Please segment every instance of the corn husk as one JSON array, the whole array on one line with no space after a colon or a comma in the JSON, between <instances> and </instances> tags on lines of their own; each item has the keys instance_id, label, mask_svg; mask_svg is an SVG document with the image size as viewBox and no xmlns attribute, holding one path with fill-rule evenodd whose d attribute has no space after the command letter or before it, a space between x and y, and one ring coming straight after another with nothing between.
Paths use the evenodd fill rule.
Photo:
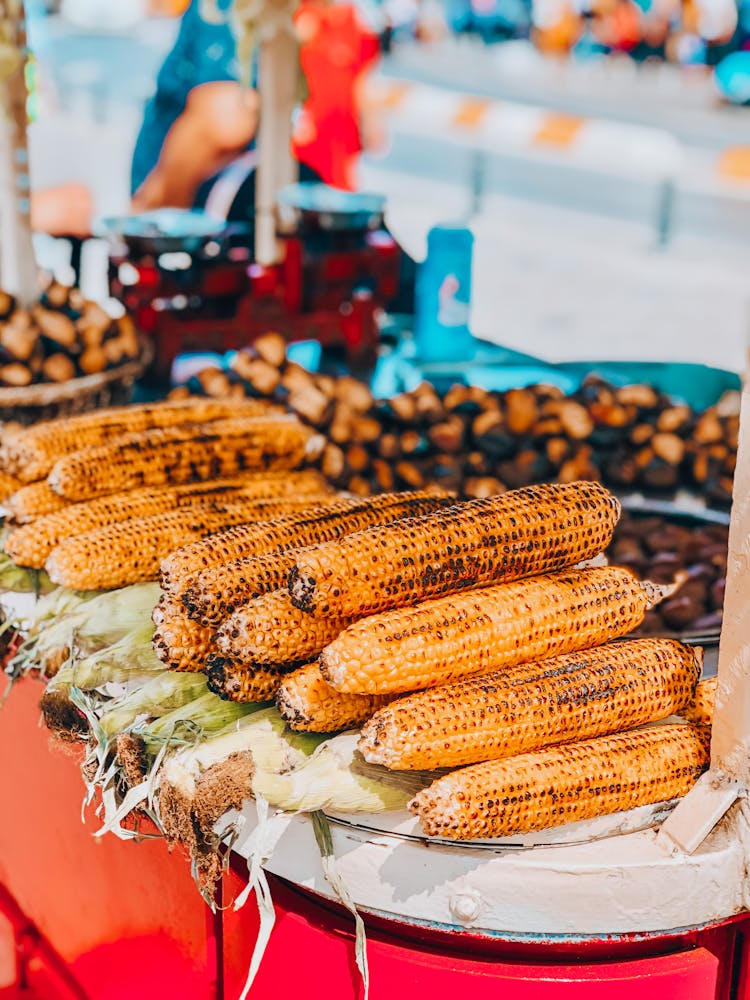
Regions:
<instances>
[{"instance_id":1,"label":"corn husk","mask_svg":"<svg viewBox=\"0 0 750 1000\"><path fill-rule=\"evenodd\" d=\"M242 719L211 739L177 752L165 762L159 783L159 817L167 839L187 844L191 851L196 872L203 884L212 885L220 871L218 848L231 834L233 822L226 814L239 809L253 795L252 782L255 772L279 772L298 765L312 753L321 740L320 736L291 733L276 708L266 708Z\"/></svg>"},{"instance_id":2,"label":"corn husk","mask_svg":"<svg viewBox=\"0 0 750 1000\"><path fill-rule=\"evenodd\" d=\"M136 656L136 648L143 644L147 627L153 632L150 616L159 592L158 584L146 583L95 595L70 591L54 592L38 602L43 608L37 610L28 629L28 635L18 655L24 669L42 669L45 656L51 651L66 647L72 653L88 654L107 648L131 636L133 645L126 655ZM147 654L142 651L139 661L146 662Z\"/></svg>"},{"instance_id":3,"label":"corn husk","mask_svg":"<svg viewBox=\"0 0 750 1000\"><path fill-rule=\"evenodd\" d=\"M222 731L233 728L245 717L266 707L265 703L238 703L226 702L210 692L206 692L188 703L173 710L147 725L135 728L134 732L143 742L148 753L155 756L166 742L176 746L206 746L204 742Z\"/></svg>"},{"instance_id":4,"label":"corn husk","mask_svg":"<svg viewBox=\"0 0 750 1000\"><path fill-rule=\"evenodd\" d=\"M99 724L106 739L110 740L136 723L159 718L181 708L207 692L205 679L202 675L163 670L123 698L116 700L100 717Z\"/></svg>"},{"instance_id":5,"label":"corn husk","mask_svg":"<svg viewBox=\"0 0 750 1000\"><path fill-rule=\"evenodd\" d=\"M256 768L252 785L254 793L261 795L273 806L290 812L309 812L324 811L346 813L365 812L372 813L404 809L411 796L434 781L434 772L427 775L417 772L393 772L381 766L367 764L356 750L359 733L351 732L328 739L319 746L312 755L293 768L283 772L271 769Z\"/></svg>"},{"instance_id":6,"label":"corn husk","mask_svg":"<svg viewBox=\"0 0 750 1000\"><path fill-rule=\"evenodd\" d=\"M163 673L164 665L155 654L152 643L153 625L148 620L139 628L110 645L84 656L74 657L55 675L53 682L55 686L74 685L85 692L103 687L107 684L121 682L134 678Z\"/></svg>"}]
</instances>

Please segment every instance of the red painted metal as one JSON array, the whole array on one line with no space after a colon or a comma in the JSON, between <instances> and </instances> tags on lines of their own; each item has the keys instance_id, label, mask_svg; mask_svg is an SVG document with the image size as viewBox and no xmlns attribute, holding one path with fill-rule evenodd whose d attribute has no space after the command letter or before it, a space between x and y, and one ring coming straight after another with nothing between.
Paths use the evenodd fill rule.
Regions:
<instances>
[{"instance_id":1,"label":"red painted metal","mask_svg":"<svg viewBox=\"0 0 750 1000\"><path fill-rule=\"evenodd\" d=\"M402 252L388 232L301 233L284 238L284 259L274 267L262 267L250 261L246 247L223 248L215 257L198 252L184 271L161 268L158 257L112 256L109 268L110 290L132 313L139 328L151 338L154 351L152 374L163 381L169 377L172 362L178 354L196 351L226 351L241 348L269 330L278 331L290 342L317 338L325 347L343 350L352 368L374 363L379 338L375 313L398 294ZM133 280L124 284L125 264Z\"/></svg>"},{"instance_id":2,"label":"red painted metal","mask_svg":"<svg viewBox=\"0 0 750 1000\"><path fill-rule=\"evenodd\" d=\"M258 927L254 898L237 914L230 905L244 885L244 866L239 862L224 878L219 912L213 917L189 878L187 861L179 852L170 855L161 841L125 845L111 836L94 840L95 821L80 822L81 783L76 754L65 754L37 724L39 684L23 679L0 714L0 970L0 1000L129 1000L135 994L143 1000L235 1000L241 991ZM748 919L735 919L716 927L651 937L636 935L590 941L510 941L372 916L367 918L372 1000L398 1000L405 996L452 1000L463 993L475 1000L623 1000L740 1000L750 1000L747 947ZM278 1000L302 992L308 1000L360 1000L363 994L355 962L352 918L338 907L271 876L277 921L251 1000Z\"/></svg>"},{"instance_id":3,"label":"red painted metal","mask_svg":"<svg viewBox=\"0 0 750 1000\"><path fill-rule=\"evenodd\" d=\"M618 959L596 962L544 963L545 947L537 944L536 960L515 961L448 948L433 947L369 926L368 953L371 972L370 1000L391 1000L407 996L451 1000L463 994L479 1000L632 1000L636 990L639 1000L729 1000L729 982L722 982L720 957L704 946L636 959ZM304 975L304 991L308 1000L362 1000L363 992L355 964L352 920L310 900L278 879L271 880L278 919L252 992L253 1000L269 1000L292 993L297 976ZM257 913L252 900L238 913L225 912L225 970L227 997L238 996L244 980L257 927ZM226 893L237 893L241 887L241 877L230 874Z\"/></svg>"},{"instance_id":4,"label":"red painted metal","mask_svg":"<svg viewBox=\"0 0 750 1000\"><path fill-rule=\"evenodd\" d=\"M32 680L19 681L0 715L0 885L4 890L0 906L23 944L22 927L33 928L38 944L29 951L27 947L20 961L29 983L44 979L44 1000L68 1000L74 996L53 955L89 1000L131 1000L135 989L141 997L216 1000L217 959L213 918L193 886L185 859L180 852L170 854L162 840L125 845L110 836L94 840L97 821L91 818L81 824L80 809L83 789L78 765L80 757L50 745L49 734L39 726L38 698L42 688ZM0 949L14 949L12 934L0 939Z\"/></svg>"}]
</instances>

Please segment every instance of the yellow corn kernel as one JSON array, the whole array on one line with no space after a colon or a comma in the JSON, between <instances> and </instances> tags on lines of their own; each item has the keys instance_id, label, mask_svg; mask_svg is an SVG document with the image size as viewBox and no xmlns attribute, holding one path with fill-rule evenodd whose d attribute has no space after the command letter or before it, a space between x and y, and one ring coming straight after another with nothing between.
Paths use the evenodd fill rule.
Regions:
<instances>
[{"instance_id":1,"label":"yellow corn kernel","mask_svg":"<svg viewBox=\"0 0 750 1000\"><path fill-rule=\"evenodd\" d=\"M206 670L206 661L212 649L213 629L202 629L198 624L188 619L181 604L167 595L163 595L153 613L155 628L153 640L154 649L157 655L164 663L166 668L190 672L202 672Z\"/></svg>"},{"instance_id":2,"label":"yellow corn kernel","mask_svg":"<svg viewBox=\"0 0 750 1000\"><path fill-rule=\"evenodd\" d=\"M320 663L325 678L337 690L350 693L399 693L433 687L518 664L596 646L626 634L638 626L649 608L673 590L638 580L628 569L607 566L550 574L435 599L413 608L403 608L368 617L349 626L321 652Z\"/></svg>"},{"instance_id":3,"label":"yellow corn kernel","mask_svg":"<svg viewBox=\"0 0 750 1000\"><path fill-rule=\"evenodd\" d=\"M85 532L55 546L44 566L53 582L74 589L96 590L110 589L157 578L161 560L172 551L190 540L208 536L224 527L249 521L261 521L307 503L305 499L282 498L278 500L238 500L229 504L181 508L144 517L139 517Z\"/></svg>"},{"instance_id":4,"label":"yellow corn kernel","mask_svg":"<svg viewBox=\"0 0 750 1000\"><path fill-rule=\"evenodd\" d=\"M341 694L329 686L323 678L317 663L310 663L284 677L277 692L277 706L281 714L293 730L316 732L334 732L357 726L364 722L378 709L389 702L393 696Z\"/></svg>"},{"instance_id":5,"label":"yellow corn kernel","mask_svg":"<svg viewBox=\"0 0 750 1000\"><path fill-rule=\"evenodd\" d=\"M71 504L52 490L46 481L42 480L23 486L5 500L3 505L14 523L23 524L66 508Z\"/></svg>"},{"instance_id":6,"label":"yellow corn kernel","mask_svg":"<svg viewBox=\"0 0 750 1000\"><path fill-rule=\"evenodd\" d=\"M664 801L685 795L709 764L710 729L683 724L660 726L606 736L462 768L445 775L418 794L409 805L426 835L457 840L500 837L535 831Z\"/></svg>"},{"instance_id":7,"label":"yellow corn kernel","mask_svg":"<svg viewBox=\"0 0 750 1000\"><path fill-rule=\"evenodd\" d=\"M207 606L195 607L197 617L208 617L213 603L231 588L234 594L234 603L239 606L242 590L238 583L244 567L231 565L236 561L301 547L356 531L372 524L389 522L397 517L437 510L450 504L451 500L445 493L415 493L387 494L372 498L336 497L327 502L324 510L314 509L280 517L271 524L256 526L249 525L224 534L224 549L207 551L205 546L195 544L173 554L162 566L161 581L163 587L176 592L186 590L198 573L202 574L199 585L208 596ZM254 595L250 592L244 591L246 601ZM280 585L286 585L286 576Z\"/></svg>"},{"instance_id":8,"label":"yellow corn kernel","mask_svg":"<svg viewBox=\"0 0 750 1000\"><path fill-rule=\"evenodd\" d=\"M358 748L367 761L400 770L452 767L506 757L555 744L613 733L667 717L684 707L691 699L701 671L702 651L669 639L648 638L607 644L594 648L504 669L403 697L377 712L364 726Z\"/></svg>"},{"instance_id":9,"label":"yellow corn kernel","mask_svg":"<svg viewBox=\"0 0 750 1000\"><path fill-rule=\"evenodd\" d=\"M53 490L69 500L80 501L139 487L201 481L231 476L246 470L293 469L302 465L315 441L311 431L292 417L275 416L227 419L205 424L192 424L127 434L110 442L66 455L56 462L49 474L48 481Z\"/></svg>"},{"instance_id":10,"label":"yellow corn kernel","mask_svg":"<svg viewBox=\"0 0 750 1000\"><path fill-rule=\"evenodd\" d=\"M5 472L0 472L0 502L6 501L13 494L21 488L23 484L21 480Z\"/></svg>"},{"instance_id":11,"label":"yellow corn kernel","mask_svg":"<svg viewBox=\"0 0 750 1000\"><path fill-rule=\"evenodd\" d=\"M19 430L3 442L0 457L2 468L26 482L43 479L62 456L89 447L108 443L114 436L189 423L203 423L233 417L263 416L274 410L267 402L254 400L220 401L193 397L185 400L141 404L105 409L98 409L87 413L52 420Z\"/></svg>"},{"instance_id":12,"label":"yellow corn kernel","mask_svg":"<svg viewBox=\"0 0 750 1000\"><path fill-rule=\"evenodd\" d=\"M716 676L702 680L698 683L693 698L690 703L682 708L678 713L681 717L690 722L700 725L712 725L718 680Z\"/></svg>"},{"instance_id":13,"label":"yellow corn kernel","mask_svg":"<svg viewBox=\"0 0 750 1000\"><path fill-rule=\"evenodd\" d=\"M209 690L223 699L235 702L259 702L273 700L286 673L281 668L241 663L229 659L213 652L208 658L206 664Z\"/></svg>"},{"instance_id":14,"label":"yellow corn kernel","mask_svg":"<svg viewBox=\"0 0 750 1000\"><path fill-rule=\"evenodd\" d=\"M447 510L374 528L331 542L310 547L301 553L290 577L290 590L295 606L322 616L362 615L420 602L434 596L565 568L598 554L607 547L620 514L620 503L599 483L534 486L485 499L468 501Z\"/></svg>"},{"instance_id":15,"label":"yellow corn kernel","mask_svg":"<svg viewBox=\"0 0 750 1000\"><path fill-rule=\"evenodd\" d=\"M249 602L224 621L218 631L215 639L217 650L226 657L244 662L272 665L306 663L318 655L328 642L335 638L353 620L349 619L317 619L293 607L287 590L282 589L261 596Z\"/></svg>"},{"instance_id":16,"label":"yellow corn kernel","mask_svg":"<svg viewBox=\"0 0 750 1000\"><path fill-rule=\"evenodd\" d=\"M37 517L32 524L21 527L11 532L6 541L5 551L20 566L41 569L54 548L63 541L94 529L104 527L136 517L141 517L190 506L209 506L213 504L233 502L237 499L266 499L287 496L303 496L312 492L323 493L327 487L321 476L313 469L297 472L248 473L237 477L171 487L146 487L75 504L67 503L44 484L44 490L61 510ZM31 491L30 486L20 493Z\"/></svg>"}]
</instances>

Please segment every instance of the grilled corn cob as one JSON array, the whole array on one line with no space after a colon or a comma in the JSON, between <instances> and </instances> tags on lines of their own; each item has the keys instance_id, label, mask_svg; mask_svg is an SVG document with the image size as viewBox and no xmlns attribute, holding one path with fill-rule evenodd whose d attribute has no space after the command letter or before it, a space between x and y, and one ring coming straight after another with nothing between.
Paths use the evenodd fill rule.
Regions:
<instances>
[{"instance_id":1,"label":"grilled corn cob","mask_svg":"<svg viewBox=\"0 0 750 1000\"><path fill-rule=\"evenodd\" d=\"M23 486L5 500L4 505L11 519L20 524L25 523L54 512L61 511L71 503L52 490L46 481L42 480Z\"/></svg>"},{"instance_id":2,"label":"grilled corn cob","mask_svg":"<svg viewBox=\"0 0 750 1000\"><path fill-rule=\"evenodd\" d=\"M500 758L575 739L583 739L619 731L667 717L690 702L701 671L702 649L688 647L674 640L650 638L616 643L510 668L407 696L378 711L363 728L359 748L367 761L400 770L451 767Z\"/></svg>"},{"instance_id":3,"label":"grilled corn cob","mask_svg":"<svg viewBox=\"0 0 750 1000\"><path fill-rule=\"evenodd\" d=\"M162 595L153 613L155 629L153 639L154 651L168 669L192 672L201 672L206 670L206 661L212 647L213 630L201 628L197 623L189 620L182 605L168 595Z\"/></svg>"},{"instance_id":4,"label":"grilled corn cob","mask_svg":"<svg viewBox=\"0 0 750 1000\"><path fill-rule=\"evenodd\" d=\"M391 700L391 696L340 694L330 687L323 678L317 663L310 663L283 677L276 696L278 709L291 728L298 731L323 732L334 732L357 726L369 718L373 713Z\"/></svg>"},{"instance_id":5,"label":"grilled corn cob","mask_svg":"<svg viewBox=\"0 0 750 1000\"><path fill-rule=\"evenodd\" d=\"M173 555L162 567L161 582L165 589L184 590L187 582L199 573L208 573L201 581L200 592L194 595L197 617L208 615L214 601L222 602L224 595L235 588L235 607L254 596L238 584L239 575L234 567L223 566L233 561L287 550L338 537L374 524L389 522L395 518L437 510L454 502L447 494L436 492L387 493L370 499L340 497L326 505L325 511L312 510L279 518L273 524L246 528L224 535L225 547L220 551L196 545ZM207 575L215 567L215 576ZM223 612L218 620L226 616Z\"/></svg>"},{"instance_id":6,"label":"grilled corn cob","mask_svg":"<svg viewBox=\"0 0 750 1000\"><path fill-rule=\"evenodd\" d=\"M257 500L252 498L226 504L203 507L188 507L143 517L132 518L123 522L94 529L64 541L55 547L45 563L45 567L53 582L74 589L110 589L128 584L157 578L161 560L171 551L192 539L206 536L227 526L251 520L259 521L308 504L306 499Z\"/></svg>"},{"instance_id":7,"label":"grilled corn cob","mask_svg":"<svg viewBox=\"0 0 750 1000\"><path fill-rule=\"evenodd\" d=\"M271 665L286 664L303 664L318 656L324 647L351 623L353 619L317 619L293 607L290 600L288 590L280 589L252 600L224 621L216 635L216 647L221 654L240 661Z\"/></svg>"},{"instance_id":8,"label":"grilled corn cob","mask_svg":"<svg viewBox=\"0 0 750 1000\"><path fill-rule=\"evenodd\" d=\"M37 518L33 524L16 529L7 537L5 550L18 565L41 569L51 552L61 541L94 529L121 522L134 517L141 517L189 506L206 506L216 501L233 502L237 497L261 499L324 493L326 489L325 480L314 470L304 470L299 472L251 473L232 478L171 487L147 487L76 504L67 504L44 484L51 496L64 509Z\"/></svg>"},{"instance_id":9,"label":"grilled corn cob","mask_svg":"<svg viewBox=\"0 0 750 1000\"><path fill-rule=\"evenodd\" d=\"M265 401L247 400L235 401L206 399L195 397L190 399L97 410L92 412L42 423L19 431L5 441L0 452L0 465L27 483L45 477L61 456L91 446L105 444L117 435L189 423L203 423L234 416L262 416L272 409Z\"/></svg>"},{"instance_id":10,"label":"grilled corn cob","mask_svg":"<svg viewBox=\"0 0 750 1000\"><path fill-rule=\"evenodd\" d=\"M216 593L214 606L208 605L208 597L203 591L201 582L203 573L193 579L193 583L183 595L182 600L190 618L205 627L217 628L223 621L250 600L285 587L298 550L290 550L239 561L228 566L236 566L234 582L228 594ZM234 598L235 589L241 592L242 598ZM219 567L215 569L218 576Z\"/></svg>"},{"instance_id":11,"label":"grilled corn cob","mask_svg":"<svg viewBox=\"0 0 750 1000\"><path fill-rule=\"evenodd\" d=\"M5 501L13 494L23 486L22 481L6 472L0 472L0 502Z\"/></svg>"},{"instance_id":12,"label":"grilled corn cob","mask_svg":"<svg viewBox=\"0 0 750 1000\"><path fill-rule=\"evenodd\" d=\"M712 677L698 682L693 698L690 703L682 708L678 713L683 718L689 722L701 725L712 726L717 686L717 677Z\"/></svg>"},{"instance_id":13,"label":"grilled corn cob","mask_svg":"<svg viewBox=\"0 0 750 1000\"><path fill-rule=\"evenodd\" d=\"M223 699L236 702L251 702L268 701L273 699L285 675L282 669L273 667L249 665L230 660L215 653L210 653L206 663L209 690Z\"/></svg>"},{"instance_id":14,"label":"grilled corn cob","mask_svg":"<svg viewBox=\"0 0 750 1000\"><path fill-rule=\"evenodd\" d=\"M413 608L397 609L353 623L324 649L319 660L325 678L337 691L366 694L410 692L542 658L592 647L626 634L639 625L649 607L672 591L637 579L629 570L613 566L550 574L432 600Z\"/></svg>"},{"instance_id":15,"label":"grilled corn cob","mask_svg":"<svg viewBox=\"0 0 750 1000\"><path fill-rule=\"evenodd\" d=\"M309 504L307 509L282 516L278 519L261 525L247 524L226 529L213 538L194 542L177 549L163 560L160 570L160 582L163 589L176 594L182 594L200 574L212 568L227 568L237 560L239 553L251 552L256 549L265 552L273 545L276 535L276 522L325 520L334 512L347 509L352 502L348 497L331 496L324 505ZM222 614L219 620L226 616Z\"/></svg>"},{"instance_id":16,"label":"grilled corn cob","mask_svg":"<svg viewBox=\"0 0 750 1000\"><path fill-rule=\"evenodd\" d=\"M498 837L534 831L684 796L709 764L710 729L686 724L651 727L523 754L503 760L485 762L447 774L416 795L409 805L427 835L460 840Z\"/></svg>"},{"instance_id":17,"label":"grilled corn cob","mask_svg":"<svg viewBox=\"0 0 750 1000\"><path fill-rule=\"evenodd\" d=\"M597 482L530 487L482 500L469 501L448 510L371 529L342 539L310 547L301 554L290 576L290 591L296 607L324 616L361 615L419 602L440 594L565 568L600 553L607 547L620 514L620 503Z\"/></svg>"},{"instance_id":18,"label":"grilled corn cob","mask_svg":"<svg viewBox=\"0 0 750 1000\"><path fill-rule=\"evenodd\" d=\"M308 453L308 444L315 440L311 432L293 417L277 416L228 419L208 423L156 429L122 436L106 444L90 447L63 457L52 468L47 480L54 491L70 500L80 501L148 485L161 485L200 481L234 475L244 470L289 469L302 465Z\"/></svg>"}]
</instances>

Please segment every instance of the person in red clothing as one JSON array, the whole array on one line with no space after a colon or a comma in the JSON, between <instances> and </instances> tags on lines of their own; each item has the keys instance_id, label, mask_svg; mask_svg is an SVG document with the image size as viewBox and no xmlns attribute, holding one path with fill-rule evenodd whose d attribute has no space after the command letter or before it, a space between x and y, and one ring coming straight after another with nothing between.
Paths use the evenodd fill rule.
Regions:
<instances>
[{"instance_id":1,"label":"person in red clothing","mask_svg":"<svg viewBox=\"0 0 750 1000\"><path fill-rule=\"evenodd\" d=\"M362 22L355 6L349 3L337 5L326 0L305 0L297 13L295 20L301 44L301 65L308 83L309 95L303 107L293 141L294 151L299 162L307 165L331 186L352 190L356 187L356 164L363 149L362 120L365 103L364 90L367 74L374 66L380 54L379 38Z\"/></svg>"}]
</instances>

